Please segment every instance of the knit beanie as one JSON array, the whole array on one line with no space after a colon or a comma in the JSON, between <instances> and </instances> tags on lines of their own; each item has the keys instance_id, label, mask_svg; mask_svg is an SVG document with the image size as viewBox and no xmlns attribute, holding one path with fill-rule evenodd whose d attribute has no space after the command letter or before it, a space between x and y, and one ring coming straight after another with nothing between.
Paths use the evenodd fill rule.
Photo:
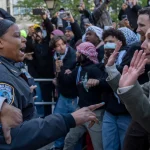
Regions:
<instances>
[{"instance_id":1,"label":"knit beanie","mask_svg":"<svg viewBox=\"0 0 150 150\"><path fill-rule=\"evenodd\" d=\"M14 22L11 21L6 19L0 19L0 37L2 37L13 24L14 26Z\"/></svg>"}]
</instances>

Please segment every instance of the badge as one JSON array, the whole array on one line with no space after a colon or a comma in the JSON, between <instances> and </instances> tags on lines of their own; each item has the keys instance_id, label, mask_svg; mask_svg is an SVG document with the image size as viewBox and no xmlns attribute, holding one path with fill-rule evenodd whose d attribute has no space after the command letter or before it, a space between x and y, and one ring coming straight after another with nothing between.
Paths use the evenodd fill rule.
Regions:
<instances>
[{"instance_id":1,"label":"badge","mask_svg":"<svg viewBox=\"0 0 150 150\"><path fill-rule=\"evenodd\" d=\"M11 86L11 85L4 83L0 83L0 96L3 97L4 97L8 100L6 100L8 104L12 104L14 101L14 87Z\"/></svg>"}]
</instances>

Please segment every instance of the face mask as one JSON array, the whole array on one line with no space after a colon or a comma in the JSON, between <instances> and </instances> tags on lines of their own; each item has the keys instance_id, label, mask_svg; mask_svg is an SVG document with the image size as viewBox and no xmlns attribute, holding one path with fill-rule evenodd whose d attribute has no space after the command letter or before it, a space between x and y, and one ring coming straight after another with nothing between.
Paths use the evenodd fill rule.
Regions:
<instances>
[{"instance_id":1,"label":"face mask","mask_svg":"<svg viewBox=\"0 0 150 150\"><path fill-rule=\"evenodd\" d=\"M108 43L104 44L104 49L115 49L116 48L116 44L114 43L106 42Z\"/></svg>"}]
</instances>

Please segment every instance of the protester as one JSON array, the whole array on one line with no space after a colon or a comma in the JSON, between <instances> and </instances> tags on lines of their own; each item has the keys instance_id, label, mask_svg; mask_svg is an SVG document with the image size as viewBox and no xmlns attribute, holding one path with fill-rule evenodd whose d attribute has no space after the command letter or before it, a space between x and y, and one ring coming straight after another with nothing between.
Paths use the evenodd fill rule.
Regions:
<instances>
[{"instance_id":1,"label":"protester","mask_svg":"<svg viewBox=\"0 0 150 150\"><path fill-rule=\"evenodd\" d=\"M94 26L95 24L96 26L102 28L103 30L105 26L112 26L112 20L108 11L107 10L108 4L109 4L111 0L104 0L104 2L101 0L99 0L99 3L98 0L93 1L95 2L95 4L96 8L94 10L92 14L94 22Z\"/></svg>"},{"instance_id":2,"label":"protester","mask_svg":"<svg viewBox=\"0 0 150 150\"><path fill-rule=\"evenodd\" d=\"M54 114L66 114L71 113L75 111L77 107L77 91L75 83L70 86L68 86L64 84L58 79L57 78L57 74L58 70L57 65L59 63L61 62L63 66L61 67L66 70L68 69L71 70L75 68L76 64L76 57L75 50L73 49L69 46L67 46L67 39L64 37L66 36L56 36L51 40L50 47L54 49L55 53L54 54L54 64L57 64L55 65L56 79L57 85L56 85L59 95L58 99L54 112ZM64 145L64 138L62 138L55 141L55 149L62 149Z\"/></svg>"},{"instance_id":3,"label":"protester","mask_svg":"<svg viewBox=\"0 0 150 150\"><path fill-rule=\"evenodd\" d=\"M121 10L120 11L118 16L119 20L122 20L122 18L125 14L126 15L130 23L131 28L134 30L138 29L137 28L137 24L138 12L141 8L142 7L138 5L138 1L136 0L129 0L127 1L125 2L127 3L123 3L122 6Z\"/></svg>"},{"instance_id":4,"label":"protester","mask_svg":"<svg viewBox=\"0 0 150 150\"><path fill-rule=\"evenodd\" d=\"M78 109L98 102L102 102L101 95L102 91L102 87L99 83L100 79L103 78L103 72L95 65L99 63L97 57L98 54L94 45L88 42L85 42L77 46L77 60L79 63L79 67L75 68L71 73L67 74L65 69L64 71L64 68L63 71L59 73L58 78L65 85L70 85L70 86L75 84L77 86L78 94L79 98ZM95 124L91 129L89 129L87 124L84 124L78 127L71 129L69 133L67 135L65 141L64 150L73 150L78 141L87 130L90 134L93 145L93 146L95 150L102 149L102 143L101 130L103 114L104 110L100 109L94 112L98 115L97 116L99 119L99 124Z\"/></svg>"},{"instance_id":5,"label":"protester","mask_svg":"<svg viewBox=\"0 0 150 150\"><path fill-rule=\"evenodd\" d=\"M102 133L103 144L103 148L104 150L108 150L112 149L117 150L121 148L122 149L123 148L124 138L129 125L131 121L131 117L125 107L121 102L121 101L117 95L116 93L109 89L111 87L108 87L105 93L106 105L106 109L103 120ZM131 38L128 36L125 37L123 33L121 31L125 30L124 29L116 30L112 28L103 32L103 39L105 44L104 47L104 63L107 64L108 59L111 54L117 48L119 49L119 53L117 58L115 62L116 65L119 66L123 58L126 53L127 48L127 44L129 44L129 40L126 40L126 37L127 38ZM119 43L117 42L120 41Z\"/></svg>"},{"instance_id":6,"label":"protester","mask_svg":"<svg viewBox=\"0 0 150 150\"><path fill-rule=\"evenodd\" d=\"M96 48L96 50L98 54L98 59L100 63L104 57L104 51L103 47L100 47L104 44L102 40L102 36L103 30L100 28L95 26L91 26L87 28L85 34L84 36L83 34L82 40L88 42L92 43Z\"/></svg>"}]
</instances>

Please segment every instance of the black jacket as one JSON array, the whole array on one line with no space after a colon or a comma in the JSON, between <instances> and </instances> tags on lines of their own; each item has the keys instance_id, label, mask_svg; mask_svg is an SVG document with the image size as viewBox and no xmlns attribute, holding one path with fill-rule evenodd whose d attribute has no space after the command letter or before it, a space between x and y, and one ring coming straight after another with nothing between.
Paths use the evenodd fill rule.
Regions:
<instances>
[{"instance_id":1,"label":"black jacket","mask_svg":"<svg viewBox=\"0 0 150 150\"><path fill-rule=\"evenodd\" d=\"M2 17L3 18L11 21L14 22L17 20L6 11L4 9L0 8L0 17Z\"/></svg>"},{"instance_id":2,"label":"black jacket","mask_svg":"<svg viewBox=\"0 0 150 150\"><path fill-rule=\"evenodd\" d=\"M141 8L141 6L137 5L133 6L131 9L128 5L128 8L125 10L123 10L121 9L118 16L119 20L122 20L122 16L125 15L129 16L128 17L129 23L130 21L130 25L133 29L137 29L137 22L138 16L138 12Z\"/></svg>"},{"instance_id":3,"label":"black jacket","mask_svg":"<svg viewBox=\"0 0 150 150\"><path fill-rule=\"evenodd\" d=\"M82 32L80 27L76 21L74 23L70 23L72 30L73 34L74 32L74 37L69 41L69 45L73 48L76 49L75 45L78 40L82 39Z\"/></svg>"},{"instance_id":4,"label":"black jacket","mask_svg":"<svg viewBox=\"0 0 150 150\"><path fill-rule=\"evenodd\" d=\"M27 49L28 53L30 50L30 52L34 52L33 56L33 60L31 60L27 61L28 69L29 69L29 73L35 78L52 78L54 77L53 64L53 56L52 52L49 47L49 40L47 39L42 39L44 40L40 43L35 42L35 43L33 42L31 38L29 38Z\"/></svg>"},{"instance_id":5,"label":"black jacket","mask_svg":"<svg viewBox=\"0 0 150 150\"><path fill-rule=\"evenodd\" d=\"M63 70L60 74L59 72L59 80L61 80L62 84L70 86L72 85L76 85L77 87L79 99L79 105L81 108L87 106L88 106L99 103L103 101L102 99L102 95L103 87L102 89L101 84L98 86L90 88L87 92L82 81L86 80L86 73L87 75L87 80L90 79L96 79L101 80L103 78L104 74L104 72L99 69L96 65L91 62L90 62L83 66L82 65L82 69L80 73L79 81L77 83L77 76L79 67L78 67L72 71L72 73L68 75L64 75L64 71Z\"/></svg>"},{"instance_id":6,"label":"black jacket","mask_svg":"<svg viewBox=\"0 0 150 150\"><path fill-rule=\"evenodd\" d=\"M89 11L85 9L81 15L80 20L80 27L82 31L83 35L85 33L84 20L85 19L89 19L90 23L93 24L94 24L94 21L92 17L92 13Z\"/></svg>"},{"instance_id":7,"label":"black jacket","mask_svg":"<svg viewBox=\"0 0 150 150\"><path fill-rule=\"evenodd\" d=\"M69 85L64 84L64 82L58 78L58 90L60 93L61 94L65 97L70 98L76 98L77 96L77 90L76 85L75 83L68 86ZM76 54L75 50L70 47L69 46L68 51L64 59L63 60L63 65L62 70L66 70L68 69L73 70L75 68L76 64Z\"/></svg>"},{"instance_id":8,"label":"black jacket","mask_svg":"<svg viewBox=\"0 0 150 150\"><path fill-rule=\"evenodd\" d=\"M18 126L15 128L11 129L11 133L12 141L9 145L5 142L1 126L1 123L0 126L0 149L3 150L36 150L46 145L50 142L50 143L61 137L66 135L69 130L69 128L75 127L75 122L73 118L70 114L66 115L50 115L43 119L41 118L35 118L35 108L33 99L32 94L28 85L26 81L21 75L21 73L19 69L14 66L12 62L6 59L7 58L0 57L0 85L1 85L6 86L5 91L6 93L6 91L10 94L10 98L6 102L21 110L23 117L23 123ZM4 88L1 86L0 89L0 93L4 92ZM61 128L60 126L61 123Z\"/></svg>"},{"instance_id":9,"label":"black jacket","mask_svg":"<svg viewBox=\"0 0 150 150\"><path fill-rule=\"evenodd\" d=\"M100 63L101 63L104 57L104 45L101 46L95 50L98 52L98 59Z\"/></svg>"}]
</instances>

